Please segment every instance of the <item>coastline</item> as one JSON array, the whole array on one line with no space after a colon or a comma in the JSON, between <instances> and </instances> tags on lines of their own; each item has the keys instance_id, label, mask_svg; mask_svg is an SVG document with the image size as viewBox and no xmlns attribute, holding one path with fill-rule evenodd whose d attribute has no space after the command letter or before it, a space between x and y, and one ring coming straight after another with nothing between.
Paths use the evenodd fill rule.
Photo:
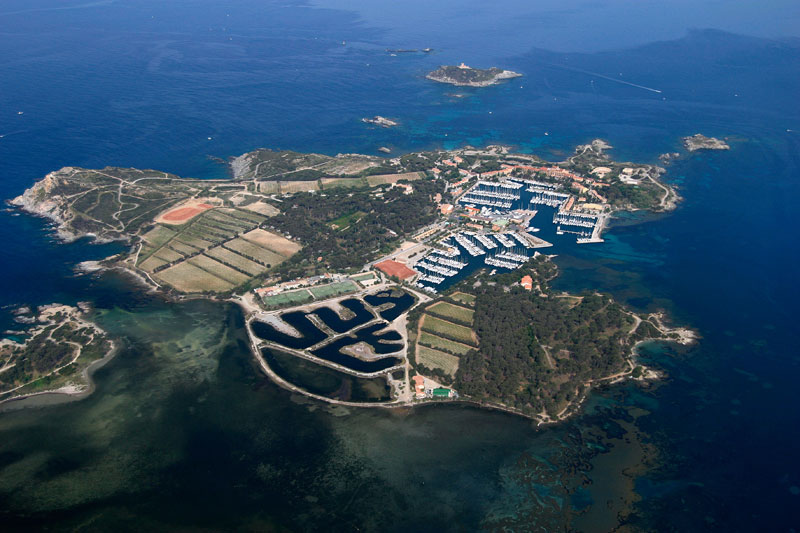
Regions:
<instances>
[{"instance_id":1,"label":"coastline","mask_svg":"<svg viewBox=\"0 0 800 533\"><path fill-rule=\"evenodd\" d=\"M0 400L0 413L29 408L35 408L79 401L88 397L96 390L97 386L93 376L95 372L106 365L117 355L121 348L119 341L111 340L112 347L103 358L93 361L82 371L81 376L85 383L82 388L78 385L67 385L57 389L21 394ZM52 397L52 401L36 401L37 399Z\"/></svg>"},{"instance_id":2,"label":"coastline","mask_svg":"<svg viewBox=\"0 0 800 533\"><path fill-rule=\"evenodd\" d=\"M661 313L651 313L646 319L657 321L656 328L664 334L679 333L679 339L650 337L639 340L633 345L629 354L625 361L629 368L614 374L585 382L583 392L573 400L554 418L544 414L529 414L510 406L493 402L483 401L461 396L456 399L440 399L428 398L421 400L403 400L399 397L387 402L353 402L331 398L310 392L285 380L274 371L263 357L250 327L250 319L253 312L252 305L239 299L231 299L225 300L239 305L245 315L245 325L252 354L263 371L272 382L284 389L327 404L360 408L378 408L395 409L450 404L466 404L485 409L500 411L519 416L536 422L537 427L555 424L562 422L581 412L580 407L588 397L593 388L602 384L615 384L627 379L633 379L639 382L661 379L662 374L649 368L637 364L638 349L642 345L653 342L686 345L696 342L698 335L688 328L670 328L663 324ZM278 347L283 351L347 373L361 377L376 377L358 374L325 361L315 360L282 347ZM634 378L633 374L636 368L642 368L642 376ZM636 314L630 313L638 319L631 333L631 335L642 321Z\"/></svg>"}]
</instances>

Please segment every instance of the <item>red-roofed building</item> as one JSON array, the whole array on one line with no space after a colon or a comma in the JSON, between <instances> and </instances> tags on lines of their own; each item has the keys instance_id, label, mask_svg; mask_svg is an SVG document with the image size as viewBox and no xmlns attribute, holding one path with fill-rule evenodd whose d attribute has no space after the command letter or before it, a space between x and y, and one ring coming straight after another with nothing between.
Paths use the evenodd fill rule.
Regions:
<instances>
[{"instance_id":1,"label":"red-roofed building","mask_svg":"<svg viewBox=\"0 0 800 533\"><path fill-rule=\"evenodd\" d=\"M521 286L527 290L527 291L531 291L533 286L533 281L531 275L527 275L522 278L520 282Z\"/></svg>"},{"instance_id":2,"label":"red-roofed building","mask_svg":"<svg viewBox=\"0 0 800 533\"><path fill-rule=\"evenodd\" d=\"M424 378L420 375L416 375L412 377L412 379L416 398L424 398L425 396Z\"/></svg>"},{"instance_id":3,"label":"red-roofed building","mask_svg":"<svg viewBox=\"0 0 800 533\"><path fill-rule=\"evenodd\" d=\"M401 280L405 280L414 276L418 273L409 268L405 264L392 260L386 260L373 265L379 270L389 276L397 278Z\"/></svg>"}]
</instances>

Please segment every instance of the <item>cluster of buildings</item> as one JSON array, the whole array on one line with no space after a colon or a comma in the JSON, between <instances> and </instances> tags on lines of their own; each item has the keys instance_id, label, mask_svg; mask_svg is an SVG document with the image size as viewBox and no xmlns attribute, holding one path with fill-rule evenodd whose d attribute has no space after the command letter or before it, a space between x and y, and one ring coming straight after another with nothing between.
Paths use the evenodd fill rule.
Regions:
<instances>
[{"instance_id":1,"label":"cluster of buildings","mask_svg":"<svg viewBox=\"0 0 800 533\"><path fill-rule=\"evenodd\" d=\"M457 392L451 389L434 385L429 379L426 387L426 379L418 374L411 379L414 390L415 399L435 398L439 399L456 398L458 397Z\"/></svg>"},{"instance_id":2,"label":"cluster of buildings","mask_svg":"<svg viewBox=\"0 0 800 533\"><path fill-rule=\"evenodd\" d=\"M255 294L262 298L282 293L283 292L295 289L309 287L325 282L343 281L348 279L345 275L326 273L324 274L293 280L266 287L262 287L254 289Z\"/></svg>"}]
</instances>

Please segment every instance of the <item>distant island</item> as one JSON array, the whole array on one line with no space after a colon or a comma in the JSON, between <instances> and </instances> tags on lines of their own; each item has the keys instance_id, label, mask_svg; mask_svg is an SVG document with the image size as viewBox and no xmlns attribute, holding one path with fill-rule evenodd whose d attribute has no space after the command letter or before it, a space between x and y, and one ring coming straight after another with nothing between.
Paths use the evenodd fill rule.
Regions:
<instances>
[{"instance_id":1,"label":"distant island","mask_svg":"<svg viewBox=\"0 0 800 533\"><path fill-rule=\"evenodd\" d=\"M701 150L729 150L730 146L725 141L712 137L707 137L699 133L692 136L682 138L685 148L690 152Z\"/></svg>"},{"instance_id":2,"label":"distant island","mask_svg":"<svg viewBox=\"0 0 800 533\"><path fill-rule=\"evenodd\" d=\"M396 126L400 124L396 121L377 115L373 117L366 117L361 119L362 122L380 126L383 127L388 128Z\"/></svg>"},{"instance_id":3,"label":"distant island","mask_svg":"<svg viewBox=\"0 0 800 533\"><path fill-rule=\"evenodd\" d=\"M656 165L612 161L605 141L596 140L578 147L564 162L550 162L497 145L410 153L391 158L356 154L330 155L259 149L230 160L231 179L187 179L159 171L112 167L97 170L69 167L52 172L11 202L27 212L49 218L66 241L82 237L128 242L129 250L98 263L97 267L126 270L157 291L175 298L203 297L234 302L244 309L250 346L262 370L281 387L330 403L363 407L397 407L444 401L466 401L523 415L547 424L573 414L591 387L600 383L658 377L637 361L636 346L650 339L692 343L693 332L665 326L659 315L633 313L603 294L564 294L548 287L558 268L541 250L554 245L540 238L535 224L553 224L556 235L571 235L580 243L600 243L608 220L617 211L643 209L662 212L673 209L680 197L660 177L664 170ZM2 344L2 394L9 399L35 392L84 390L89 365L113 350L113 342L75 310L61 307L45 313L20 312L19 321L33 328Z\"/></svg>"},{"instance_id":4,"label":"distant island","mask_svg":"<svg viewBox=\"0 0 800 533\"><path fill-rule=\"evenodd\" d=\"M443 66L429 73L426 78L442 83L446 83L458 86L483 87L494 85L504 80L523 76L516 72L493 67L486 69L479 69L470 67L463 63L458 66Z\"/></svg>"}]
</instances>

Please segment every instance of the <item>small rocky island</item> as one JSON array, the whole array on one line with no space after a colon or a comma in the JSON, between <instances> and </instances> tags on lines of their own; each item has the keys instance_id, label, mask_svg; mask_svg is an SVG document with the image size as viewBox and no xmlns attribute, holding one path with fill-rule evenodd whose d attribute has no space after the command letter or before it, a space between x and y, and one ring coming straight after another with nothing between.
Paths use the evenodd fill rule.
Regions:
<instances>
[{"instance_id":1,"label":"small rocky island","mask_svg":"<svg viewBox=\"0 0 800 533\"><path fill-rule=\"evenodd\" d=\"M377 115L373 117L366 117L361 119L362 122L366 123L380 126L386 128L394 127L400 124L399 123L388 118Z\"/></svg>"},{"instance_id":2,"label":"small rocky island","mask_svg":"<svg viewBox=\"0 0 800 533\"><path fill-rule=\"evenodd\" d=\"M515 72L494 67L487 69L479 69L473 68L462 63L458 66L442 66L438 69L429 73L426 78L442 83L447 83L458 86L484 87L496 84L503 80L515 78L523 75Z\"/></svg>"},{"instance_id":3,"label":"small rocky island","mask_svg":"<svg viewBox=\"0 0 800 533\"><path fill-rule=\"evenodd\" d=\"M699 133L692 136L684 137L683 142L686 149L690 152L701 150L729 150L730 146L725 141L712 137L707 137Z\"/></svg>"}]
</instances>

